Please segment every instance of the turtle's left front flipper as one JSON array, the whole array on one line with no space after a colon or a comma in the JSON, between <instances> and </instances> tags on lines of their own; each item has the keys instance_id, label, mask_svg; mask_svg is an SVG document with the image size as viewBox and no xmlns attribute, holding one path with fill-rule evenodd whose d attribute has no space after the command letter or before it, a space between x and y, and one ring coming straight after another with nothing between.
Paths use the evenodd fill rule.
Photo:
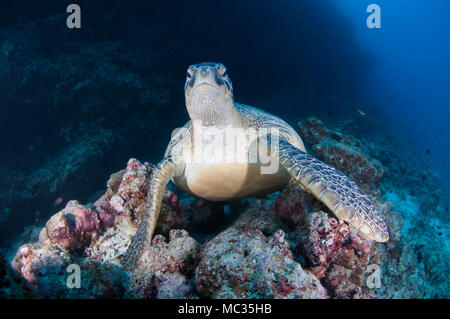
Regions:
<instances>
[{"instance_id":1,"label":"turtle's left front flipper","mask_svg":"<svg viewBox=\"0 0 450 319\"><path fill-rule=\"evenodd\" d=\"M166 157L154 168L149 181L149 186L146 204L146 211L144 216L135 235L132 237L131 242L124 255L120 256L121 263L124 268L130 271L134 269L146 245L150 245L157 220L159 215L165 188L168 183L184 166L174 161L172 157Z\"/></svg>"},{"instance_id":2,"label":"turtle's left front flipper","mask_svg":"<svg viewBox=\"0 0 450 319\"><path fill-rule=\"evenodd\" d=\"M310 155L300 150L285 140L280 139L278 150L276 146L272 154L289 173L292 177L313 194L322 202L341 220L346 221L358 229L369 238L379 242L385 242L389 240L388 230L384 222L375 207L364 192L349 178L334 168L322 162Z\"/></svg>"}]
</instances>

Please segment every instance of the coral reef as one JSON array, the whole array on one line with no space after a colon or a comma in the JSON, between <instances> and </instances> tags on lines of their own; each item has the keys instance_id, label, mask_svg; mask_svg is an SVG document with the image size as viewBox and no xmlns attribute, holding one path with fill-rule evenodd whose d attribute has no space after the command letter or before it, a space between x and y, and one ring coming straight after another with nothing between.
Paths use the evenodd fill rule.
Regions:
<instances>
[{"instance_id":1,"label":"coral reef","mask_svg":"<svg viewBox=\"0 0 450 319\"><path fill-rule=\"evenodd\" d=\"M450 275L450 247L446 238L450 238L450 228L434 214L423 214L422 209L428 207L428 195L424 194L423 198L412 195L404 190L395 193L388 192L383 196L391 202L393 207L397 207L399 214L390 214L393 225L397 229L401 228L401 232L389 244L384 266L383 284L377 296L385 298L449 298L448 279Z\"/></svg>"},{"instance_id":2,"label":"coral reef","mask_svg":"<svg viewBox=\"0 0 450 319\"><path fill-rule=\"evenodd\" d=\"M390 240L382 245L376 244L371 255L371 264L381 265L381 288L369 290L372 295L379 298L448 298L448 281L442 278L448 277L450 252L447 241L441 239L448 235L448 230L443 219L439 219L440 195L440 190L433 191L439 183L434 176L424 179L420 179L421 172L416 169L426 165L405 165L405 159L397 154L400 147L393 143L385 143L385 136L376 136L369 141L362 143L354 138L338 131L325 128L322 122L312 117L298 124L300 133L322 160L336 166L350 176L374 199L389 228ZM347 155L343 152L328 151L332 148L353 150ZM296 205L292 211L287 210L288 217L302 210ZM374 160L372 156L379 157L384 166L382 170L377 169L380 162ZM352 163L352 166L338 164L341 155L344 163ZM388 178L381 179L381 175L387 172ZM303 199L295 199L291 196L289 200L298 202ZM335 296L342 297L341 290ZM413 163L419 159L411 159Z\"/></svg>"},{"instance_id":3,"label":"coral reef","mask_svg":"<svg viewBox=\"0 0 450 319\"><path fill-rule=\"evenodd\" d=\"M289 248L289 244L285 239L285 234L282 230L267 239L259 229L237 229L232 227L221 233L208 243L202 252L202 256L195 275L197 288L202 295L215 298L326 298L326 291L314 275L302 269L301 265L294 261L292 253Z\"/></svg>"},{"instance_id":4,"label":"coral reef","mask_svg":"<svg viewBox=\"0 0 450 319\"><path fill-rule=\"evenodd\" d=\"M160 298L195 298L197 294L192 283L189 279L193 272L197 264L200 250L199 244L195 239L191 238L185 230L170 230L170 237L168 243L162 235L158 235L153 239L152 246L144 251L138 267L133 273L128 292L129 297L149 298L153 297Z\"/></svg>"},{"instance_id":5,"label":"coral reef","mask_svg":"<svg viewBox=\"0 0 450 319\"><path fill-rule=\"evenodd\" d=\"M47 298L117 298L122 296L125 291L128 279L128 275L118 267L112 264L102 263L96 260L88 258L78 261L74 257L63 251L55 247L38 244L28 244L21 247L13 261L14 268L30 283L37 288L41 296ZM80 287L70 287L68 283L70 272L69 265L77 265L80 270Z\"/></svg>"},{"instance_id":6,"label":"coral reef","mask_svg":"<svg viewBox=\"0 0 450 319\"><path fill-rule=\"evenodd\" d=\"M21 299L38 298L40 297L39 292L18 273L14 270L4 258L0 252L0 299Z\"/></svg>"},{"instance_id":7,"label":"coral reef","mask_svg":"<svg viewBox=\"0 0 450 319\"><path fill-rule=\"evenodd\" d=\"M370 264L377 263L378 267L380 263L374 249L374 242L366 239L354 228L345 223L340 224L331 214L328 210L321 211L316 208L324 207L303 190L301 186L295 185L288 185L283 192L279 195L274 204L274 214L281 220L295 227L296 237L296 245L295 252L304 260L306 267L318 278L329 291L330 296L338 298L363 298L372 297L365 284L365 270Z\"/></svg>"},{"instance_id":8,"label":"coral reef","mask_svg":"<svg viewBox=\"0 0 450 319\"><path fill-rule=\"evenodd\" d=\"M58 213L52 216L40 233L39 240L40 244L57 245L69 251L74 251L78 249L81 249L90 244L98 235L98 231L100 227L100 221L95 211L85 207L75 200L69 201L64 209Z\"/></svg>"},{"instance_id":9,"label":"coral reef","mask_svg":"<svg viewBox=\"0 0 450 319\"><path fill-rule=\"evenodd\" d=\"M449 252L448 242L441 240L449 236L448 230L439 219L420 213L420 203L415 196L408 193L392 192L381 194L383 169L364 149L361 142L355 138L324 127L319 120L309 119L299 124L300 131L324 161L332 163L355 161L355 165L340 164L340 168L353 177L369 191L389 229L390 239L387 243L376 243L367 239L348 223L340 223L328 209L300 185L289 184L281 191L264 200L248 200L231 209L187 196L181 200L169 189L165 190L162 208L152 245L145 248L137 267L131 274L123 271L118 257L125 252L144 214L148 187L148 179L153 169L151 164L130 159L125 169L111 175L107 183L107 190L97 198L92 205L85 206L75 200L69 201L63 209L50 218L42 229L36 226L28 227L19 240L24 243L18 250L12 262L13 270L3 263L1 270L3 275L1 280L14 289L16 296L54 298L335 298L417 298L448 297L447 287ZM69 265L78 265L81 273L81 288L71 288L67 285ZM0 293L10 293L7 287ZM232 213L237 208L238 214Z\"/></svg>"},{"instance_id":10,"label":"coral reef","mask_svg":"<svg viewBox=\"0 0 450 319\"><path fill-rule=\"evenodd\" d=\"M112 174L107 183L107 191L89 208L74 200L68 202L65 208L51 217L40 231L38 242L26 244L20 247L12 263L15 269L46 298L86 298L95 297L116 298L125 296L129 287L129 275L120 268L117 257L126 250L144 212L148 186L148 176L153 168L134 159L130 159L125 170ZM145 274L152 266L158 271L171 269L174 274L170 276L161 275L155 284L161 296L177 296L177 285L189 285L181 279L184 273L193 272L198 247L195 240L189 237L185 231L170 230L170 242L164 250L159 252L159 258L155 257L157 246L150 247L151 253L144 253L142 264L146 267ZM161 219L158 223L158 229L163 233L182 222L180 204L177 197L170 191L166 189ZM67 286L67 268L73 264L79 265L82 281L80 289L72 289ZM151 260L144 259L149 255L157 259ZM130 296L136 295L130 292Z\"/></svg>"},{"instance_id":11,"label":"coral reef","mask_svg":"<svg viewBox=\"0 0 450 319\"><path fill-rule=\"evenodd\" d=\"M111 175L107 183L107 192L95 202L94 206L105 226L109 226L122 220L126 219L135 226L138 226L142 217L145 212L145 205L148 188L148 179L153 169L151 165L147 163L143 164L135 159L129 159L126 169ZM161 232L167 235L170 229L182 227L183 223L182 207L176 195L168 189L166 189L163 197L163 201L157 225L157 232ZM114 221L117 217L118 221Z\"/></svg>"},{"instance_id":12,"label":"coral reef","mask_svg":"<svg viewBox=\"0 0 450 319\"><path fill-rule=\"evenodd\" d=\"M57 276L65 273L68 266L72 260L71 256L65 252L57 248L50 246L38 244L26 244L20 247L12 263L14 268L29 282L40 289L39 283L41 278L44 281L49 281L55 279L50 277Z\"/></svg>"}]
</instances>

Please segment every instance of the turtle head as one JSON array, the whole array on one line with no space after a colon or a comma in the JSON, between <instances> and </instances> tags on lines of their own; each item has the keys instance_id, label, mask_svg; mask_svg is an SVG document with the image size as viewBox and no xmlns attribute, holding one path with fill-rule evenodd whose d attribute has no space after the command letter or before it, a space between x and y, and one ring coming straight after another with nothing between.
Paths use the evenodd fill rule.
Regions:
<instances>
[{"instance_id":1,"label":"turtle head","mask_svg":"<svg viewBox=\"0 0 450 319\"><path fill-rule=\"evenodd\" d=\"M185 87L185 92L186 106L191 120L196 121L201 121L202 125L226 125L235 118L236 111L233 100L233 90L231 81L227 74L226 67L220 63L205 62L188 66Z\"/></svg>"}]
</instances>

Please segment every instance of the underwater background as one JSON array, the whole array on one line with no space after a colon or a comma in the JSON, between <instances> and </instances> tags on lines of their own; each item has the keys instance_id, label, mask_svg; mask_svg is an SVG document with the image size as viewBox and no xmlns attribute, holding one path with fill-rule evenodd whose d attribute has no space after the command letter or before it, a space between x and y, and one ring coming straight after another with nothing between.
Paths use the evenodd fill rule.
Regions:
<instances>
[{"instance_id":1,"label":"underwater background","mask_svg":"<svg viewBox=\"0 0 450 319\"><path fill-rule=\"evenodd\" d=\"M199 297L314 297L449 298L449 228L450 134L447 127L450 116L450 22L445 16L450 7L446 0L378 0L374 1L330 0L239 1L231 5L230 1L118 0L75 1L81 8L81 29L68 29L66 8L72 1L3 0L0 10L0 247L7 274L25 277L24 287L31 283L27 296L37 290L46 297ZM215 207L207 208L221 216L214 227L202 227L202 218L214 218L202 211L198 218L187 203L196 201L169 185L175 204L169 206L189 217L189 223L179 215L180 223L159 231L173 242L187 238L197 241L205 257L214 250L206 244L217 235L252 243L257 240L250 234L219 233L234 222L247 225L251 219L244 216L256 216L271 225L265 234L283 242L277 229L283 229L291 248L292 260L317 277L324 289L306 296L295 294L296 290L281 280L268 295L255 288L236 289L225 278L222 291L209 291L207 279L202 280L198 269L220 267L203 259L181 266L176 272L157 270L159 281L169 283L163 292L153 281L145 288L135 273L133 294L126 283L126 275L106 262L106 255L94 242L106 232L113 232L102 218L95 235L77 243L76 249L68 254L45 250L39 234L50 218L62 210L74 210L78 214L90 214L105 191L117 192L109 176L127 167L139 176L145 165L128 159L157 163L163 156L173 130L184 125L188 119L183 90L187 66L203 61L216 61L225 64L233 84L235 101L260 108L280 117L297 129L311 153L346 173L384 207L392 240L388 244L370 245L335 235L332 250L324 252L300 243L306 232L291 223L299 208L285 207L283 203L306 201L287 190L273 195L268 202L242 201L239 217ZM83 270L91 277L90 288L101 277L102 285L114 288L73 292L51 288L50 281L65 281L61 265L100 256L104 263L87 265ZM377 259L382 268L383 287L375 291L364 287L365 278L354 274ZM381 7L381 29L368 29L366 8L373 2ZM32 258L47 255L58 263L39 274ZM0 297L23 297L20 288L9 287L3 277ZM325 264L316 264L310 256L327 255ZM170 232L168 228L187 229L192 236ZM297 280L306 274L281 276L289 282ZM304 211L317 212L316 202L309 202ZM355 252L355 257L342 257L344 248ZM330 225L329 235L342 230ZM262 279L248 278L252 284Z\"/></svg>"}]
</instances>

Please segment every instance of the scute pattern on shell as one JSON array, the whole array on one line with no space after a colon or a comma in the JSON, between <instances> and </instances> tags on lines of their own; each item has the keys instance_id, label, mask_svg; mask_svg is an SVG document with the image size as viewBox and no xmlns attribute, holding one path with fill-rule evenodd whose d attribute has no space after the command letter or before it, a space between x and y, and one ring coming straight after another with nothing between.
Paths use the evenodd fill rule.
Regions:
<instances>
[{"instance_id":1,"label":"scute pattern on shell","mask_svg":"<svg viewBox=\"0 0 450 319\"><path fill-rule=\"evenodd\" d=\"M262 129L279 129L279 138L285 140L304 151L305 149L304 145L300 137L297 133L291 126L281 119L276 116L259 109L243 104L235 103L236 108L242 117L245 121L244 125L249 128Z\"/></svg>"}]
</instances>

